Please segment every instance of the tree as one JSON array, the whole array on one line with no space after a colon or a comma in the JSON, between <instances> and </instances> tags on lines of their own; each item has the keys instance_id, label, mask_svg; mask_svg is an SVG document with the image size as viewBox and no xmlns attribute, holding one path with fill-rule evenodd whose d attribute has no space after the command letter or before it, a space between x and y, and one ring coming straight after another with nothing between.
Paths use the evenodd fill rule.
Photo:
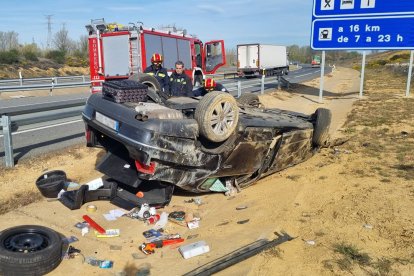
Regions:
<instances>
[{"instance_id":1,"label":"tree","mask_svg":"<svg viewBox=\"0 0 414 276\"><path fill-rule=\"evenodd\" d=\"M226 58L227 66L236 66L237 60L237 54L235 48L230 48L232 49L226 49Z\"/></svg>"},{"instance_id":2,"label":"tree","mask_svg":"<svg viewBox=\"0 0 414 276\"><path fill-rule=\"evenodd\" d=\"M61 52L66 54L71 50L73 49L73 45L74 45L73 41L69 38L68 34L68 30L63 26L62 29L57 32L54 36L53 43L56 49Z\"/></svg>"},{"instance_id":3,"label":"tree","mask_svg":"<svg viewBox=\"0 0 414 276\"><path fill-rule=\"evenodd\" d=\"M19 44L18 41L18 33L17 33L13 31L5 32L1 32L0 30L0 51L8 51L14 49L18 49Z\"/></svg>"}]
</instances>

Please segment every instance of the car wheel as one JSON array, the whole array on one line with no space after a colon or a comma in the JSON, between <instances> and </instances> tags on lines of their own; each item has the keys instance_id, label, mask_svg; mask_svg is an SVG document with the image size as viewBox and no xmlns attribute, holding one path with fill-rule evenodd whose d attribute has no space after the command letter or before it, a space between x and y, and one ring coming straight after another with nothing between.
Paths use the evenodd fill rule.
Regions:
<instances>
[{"instance_id":1,"label":"car wheel","mask_svg":"<svg viewBox=\"0 0 414 276\"><path fill-rule=\"evenodd\" d=\"M238 123L239 112L236 100L232 95L224 92L216 92L218 91L208 93L200 100L195 111L195 118L199 125L200 134L209 140L215 142L221 142L229 138L236 128Z\"/></svg>"},{"instance_id":2,"label":"car wheel","mask_svg":"<svg viewBox=\"0 0 414 276\"><path fill-rule=\"evenodd\" d=\"M258 96L256 94L250 93L243 93L238 99L237 97L237 101L240 105L245 106L255 107L257 108L261 107L261 103Z\"/></svg>"},{"instance_id":3,"label":"car wheel","mask_svg":"<svg viewBox=\"0 0 414 276\"><path fill-rule=\"evenodd\" d=\"M157 79L153 76L147 74L141 73L137 73L139 74L135 74L129 77L129 80L133 80L139 82L148 86L148 87L153 89L158 92L159 91L161 91L161 86Z\"/></svg>"},{"instance_id":4,"label":"car wheel","mask_svg":"<svg viewBox=\"0 0 414 276\"><path fill-rule=\"evenodd\" d=\"M62 240L59 234L53 230L42 226L30 225L23 225L3 230L0 234L0 274L5 276L10 275L43 275L55 269L60 263L62 259Z\"/></svg>"},{"instance_id":5,"label":"car wheel","mask_svg":"<svg viewBox=\"0 0 414 276\"><path fill-rule=\"evenodd\" d=\"M315 119L314 124L314 131L312 141L314 145L320 147L325 146L328 144L329 136L329 130L331 122L332 114L330 110L323 108L318 108L315 113L314 116Z\"/></svg>"}]
</instances>

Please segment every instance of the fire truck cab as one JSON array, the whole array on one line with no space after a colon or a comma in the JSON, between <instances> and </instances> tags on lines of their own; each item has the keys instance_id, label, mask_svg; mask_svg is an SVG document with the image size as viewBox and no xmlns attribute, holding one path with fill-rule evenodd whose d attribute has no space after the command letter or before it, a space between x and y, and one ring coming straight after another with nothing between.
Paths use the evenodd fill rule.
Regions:
<instances>
[{"instance_id":1,"label":"fire truck cab","mask_svg":"<svg viewBox=\"0 0 414 276\"><path fill-rule=\"evenodd\" d=\"M194 86L201 84L205 74L214 74L219 67L223 66L226 62L224 40L219 40L211 41L204 44L198 38L186 34L186 31L178 32L159 30L152 28L145 28L141 25L132 24L125 26L114 24L106 24L104 19L96 19L86 26L89 36L90 75L91 75L92 93L100 92L104 81L116 79L126 79L135 74L139 74L144 72L145 68L151 64L151 56L155 53L159 53L163 55L163 67L170 72L174 71L175 62L181 60L185 66L185 72L193 81Z\"/></svg>"}]
</instances>

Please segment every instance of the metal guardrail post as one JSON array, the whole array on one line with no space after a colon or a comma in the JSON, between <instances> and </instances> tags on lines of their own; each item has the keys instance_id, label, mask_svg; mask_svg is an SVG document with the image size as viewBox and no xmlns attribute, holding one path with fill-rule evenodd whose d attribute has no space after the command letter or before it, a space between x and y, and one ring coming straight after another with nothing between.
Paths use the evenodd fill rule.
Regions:
<instances>
[{"instance_id":1,"label":"metal guardrail post","mask_svg":"<svg viewBox=\"0 0 414 276\"><path fill-rule=\"evenodd\" d=\"M279 75L277 76L278 86L278 90L281 90L281 76Z\"/></svg>"},{"instance_id":2,"label":"metal guardrail post","mask_svg":"<svg viewBox=\"0 0 414 276\"><path fill-rule=\"evenodd\" d=\"M6 167L14 167L14 161L13 146L12 141L11 124L10 117L4 114L1 118L1 122L3 129L4 142L5 156L5 161Z\"/></svg>"},{"instance_id":3,"label":"metal guardrail post","mask_svg":"<svg viewBox=\"0 0 414 276\"><path fill-rule=\"evenodd\" d=\"M242 81L238 80L237 85L237 94L239 98L241 95L241 82Z\"/></svg>"},{"instance_id":4,"label":"metal guardrail post","mask_svg":"<svg viewBox=\"0 0 414 276\"><path fill-rule=\"evenodd\" d=\"M21 71L19 71L19 80L20 86L23 86L23 80Z\"/></svg>"},{"instance_id":5,"label":"metal guardrail post","mask_svg":"<svg viewBox=\"0 0 414 276\"><path fill-rule=\"evenodd\" d=\"M265 76L263 73L261 80L261 94L264 94L264 88Z\"/></svg>"},{"instance_id":6,"label":"metal guardrail post","mask_svg":"<svg viewBox=\"0 0 414 276\"><path fill-rule=\"evenodd\" d=\"M82 81L85 82L85 77L86 76L82 75Z\"/></svg>"}]
</instances>

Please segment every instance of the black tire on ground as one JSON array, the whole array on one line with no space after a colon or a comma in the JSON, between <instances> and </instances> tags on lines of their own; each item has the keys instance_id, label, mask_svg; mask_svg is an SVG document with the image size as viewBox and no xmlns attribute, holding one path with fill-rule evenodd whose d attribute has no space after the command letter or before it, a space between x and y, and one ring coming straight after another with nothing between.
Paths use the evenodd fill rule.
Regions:
<instances>
[{"instance_id":1,"label":"black tire on ground","mask_svg":"<svg viewBox=\"0 0 414 276\"><path fill-rule=\"evenodd\" d=\"M229 138L236 128L238 123L239 112L236 100L233 96L228 93L215 91L208 93L201 99L196 108L195 113L195 118L198 122L200 134L204 137L213 142L221 142Z\"/></svg>"},{"instance_id":2,"label":"black tire on ground","mask_svg":"<svg viewBox=\"0 0 414 276\"><path fill-rule=\"evenodd\" d=\"M148 86L148 87L153 89L158 92L159 91L161 91L161 86L157 79L153 76L143 73L137 73L139 74L135 74L129 77L129 80L133 80L139 82Z\"/></svg>"},{"instance_id":3,"label":"black tire on ground","mask_svg":"<svg viewBox=\"0 0 414 276\"><path fill-rule=\"evenodd\" d=\"M51 198L55 198L57 197L59 192L63 189L66 181L67 181L66 174L64 171L58 170L53 170L55 171L50 171L43 174L36 180L36 185L38 189L44 197Z\"/></svg>"},{"instance_id":4,"label":"black tire on ground","mask_svg":"<svg viewBox=\"0 0 414 276\"><path fill-rule=\"evenodd\" d=\"M30 275L43 275L55 269L60 263L62 259L62 240L59 234L53 230L42 226L32 225L23 225L3 230L0 234L0 275L17 275L21 276Z\"/></svg>"},{"instance_id":5,"label":"black tire on ground","mask_svg":"<svg viewBox=\"0 0 414 276\"><path fill-rule=\"evenodd\" d=\"M331 122L332 114L330 110L323 108L318 108L314 114L315 118L314 127L314 131L312 141L315 146L321 147L326 146L328 145L329 135L329 130Z\"/></svg>"},{"instance_id":6,"label":"black tire on ground","mask_svg":"<svg viewBox=\"0 0 414 276\"><path fill-rule=\"evenodd\" d=\"M261 105L261 103L258 96L256 94L250 93L243 93L238 99L237 97L237 102L242 106L247 106L259 108Z\"/></svg>"}]
</instances>

